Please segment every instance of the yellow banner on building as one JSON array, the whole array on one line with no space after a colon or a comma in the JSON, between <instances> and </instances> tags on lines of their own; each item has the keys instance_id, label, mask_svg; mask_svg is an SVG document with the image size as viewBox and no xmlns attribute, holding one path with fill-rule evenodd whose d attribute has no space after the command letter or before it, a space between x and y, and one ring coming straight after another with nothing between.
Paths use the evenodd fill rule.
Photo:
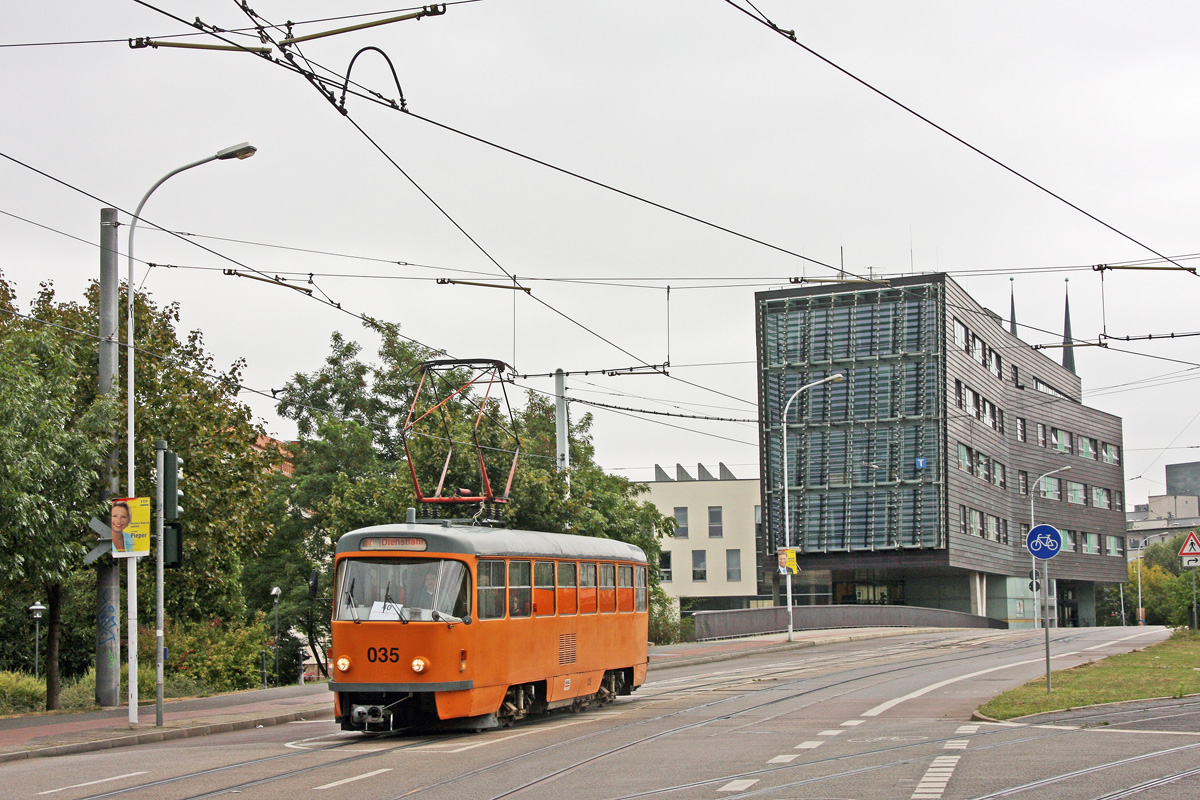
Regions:
<instances>
[{"instance_id":1,"label":"yellow banner on building","mask_svg":"<svg viewBox=\"0 0 1200 800\"><path fill-rule=\"evenodd\" d=\"M150 498L146 497L113 499L110 512L110 527L112 531L112 554L114 558L134 558L149 555L151 535L150 524Z\"/></svg>"},{"instance_id":2,"label":"yellow banner on building","mask_svg":"<svg viewBox=\"0 0 1200 800\"><path fill-rule=\"evenodd\" d=\"M778 564L778 570L780 574L797 574L800 570L797 563L797 548L779 548L777 552Z\"/></svg>"}]
</instances>

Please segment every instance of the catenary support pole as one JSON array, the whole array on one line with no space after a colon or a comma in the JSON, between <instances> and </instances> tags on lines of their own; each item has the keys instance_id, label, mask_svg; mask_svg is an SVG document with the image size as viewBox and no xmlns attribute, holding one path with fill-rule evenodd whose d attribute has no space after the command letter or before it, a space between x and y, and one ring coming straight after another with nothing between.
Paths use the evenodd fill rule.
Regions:
<instances>
[{"instance_id":1,"label":"catenary support pole","mask_svg":"<svg viewBox=\"0 0 1200 800\"><path fill-rule=\"evenodd\" d=\"M157 538L156 567L156 727L163 727L164 667L164 503L164 453L167 448L167 441L159 439L155 441L156 460L156 534Z\"/></svg>"},{"instance_id":2,"label":"catenary support pole","mask_svg":"<svg viewBox=\"0 0 1200 800\"><path fill-rule=\"evenodd\" d=\"M115 707L120 705L120 643L118 613L120 602L120 581L119 568L115 559L103 558L97 561L96 638L95 662L96 670L95 702L102 707ZM102 208L100 242L101 246L99 316L99 341L98 396L111 394L118 367L118 324L119 302L118 247L118 217L116 209ZM119 492L116 439L108 460L104 500L116 497Z\"/></svg>"}]
</instances>

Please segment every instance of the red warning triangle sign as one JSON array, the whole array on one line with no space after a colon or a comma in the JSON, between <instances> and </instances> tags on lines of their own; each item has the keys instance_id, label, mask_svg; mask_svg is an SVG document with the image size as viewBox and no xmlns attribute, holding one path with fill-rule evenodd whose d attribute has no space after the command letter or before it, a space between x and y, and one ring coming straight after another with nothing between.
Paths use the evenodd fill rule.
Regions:
<instances>
[{"instance_id":1,"label":"red warning triangle sign","mask_svg":"<svg viewBox=\"0 0 1200 800\"><path fill-rule=\"evenodd\" d=\"M1179 553L1180 556L1200 556L1200 539L1195 531L1190 531Z\"/></svg>"}]
</instances>

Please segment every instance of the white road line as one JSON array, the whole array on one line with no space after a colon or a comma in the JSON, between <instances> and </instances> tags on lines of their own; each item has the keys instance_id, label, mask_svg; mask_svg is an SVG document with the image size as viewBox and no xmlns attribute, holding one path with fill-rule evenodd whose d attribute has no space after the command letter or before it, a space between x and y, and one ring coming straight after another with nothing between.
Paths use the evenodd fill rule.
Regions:
<instances>
[{"instance_id":1,"label":"white road line","mask_svg":"<svg viewBox=\"0 0 1200 800\"><path fill-rule=\"evenodd\" d=\"M919 697L942 687L978 676L1001 670L1034 663L1041 663L1044 658L1035 658L981 670L957 677L944 680L925 687L898 698L887 701L861 714L864 717L874 717L905 701ZM1053 656L1053 658L1063 658L1078 654L1078 650Z\"/></svg>"},{"instance_id":2,"label":"white road line","mask_svg":"<svg viewBox=\"0 0 1200 800\"><path fill-rule=\"evenodd\" d=\"M799 757L796 753L791 755L781 755L771 758L767 763L775 764L776 763L789 763Z\"/></svg>"},{"instance_id":3,"label":"white road line","mask_svg":"<svg viewBox=\"0 0 1200 800\"><path fill-rule=\"evenodd\" d=\"M716 791L723 792L741 792L758 782L758 779L740 779L732 781L721 787Z\"/></svg>"},{"instance_id":4,"label":"white road line","mask_svg":"<svg viewBox=\"0 0 1200 800\"><path fill-rule=\"evenodd\" d=\"M794 749L800 750L801 749L814 749L824 744L824 741L817 741L807 741L803 742L795 747Z\"/></svg>"},{"instance_id":5,"label":"white road line","mask_svg":"<svg viewBox=\"0 0 1200 800\"><path fill-rule=\"evenodd\" d=\"M828 730L822 730L816 735L821 736L825 736L829 737L841 735L845 731L838 729L832 729Z\"/></svg>"},{"instance_id":6,"label":"white road line","mask_svg":"<svg viewBox=\"0 0 1200 800\"><path fill-rule=\"evenodd\" d=\"M958 739L956 740L949 740L944 743L943 749L950 750L965 750L969 745L969 739Z\"/></svg>"},{"instance_id":7,"label":"white road line","mask_svg":"<svg viewBox=\"0 0 1200 800\"><path fill-rule=\"evenodd\" d=\"M853 720L848 720L841 723L840 725L844 727L850 727L857 726L863 724L864 720L858 719Z\"/></svg>"},{"instance_id":8,"label":"white road line","mask_svg":"<svg viewBox=\"0 0 1200 800\"><path fill-rule=\"evenodd\" d=\"M140 772L129 773L121 775L63 787L56 789L39 792L39 795L51 794L70 789L85 787L135 776L146 774L146 771L138 771Z\"/></svg>"},{"instance_id":9,"label":"white road line","mask_svg":"<svg viewBox=\"0 0 1200 800\"><path fill-rule=\"evenodd\" d=\"M313 790L322 790L337 787L346 784L378 775L393 770L390 768L384 768L367 773L327 784L320 786L314 787Z\"/></svg>"},{"instance_id":10,"label":"white road line","mask_svg":"<svg viewBox=\"0 0 1200 800\"><path fill-rule=\"evenodd\" d=\"M1103 643L1083 649L1086 651L1098 649L1131 639L1156 633L1161 633L1161 631L1145 631L1128 636L1108 642Z\"/></svg>"},{"instance_id":11,"label":"white road line","mask_svg":"<svg viewBox=\"0 0 1200 800\"><path fill-rule=\"evenodd\" d=\"M960 756L940 756L935 758L918 784L911 797L914 800L940 800L957 764Z\"/></svg>"},{"instance_id":12,"label":"white road line","mask_svg":"<svg viewBox=\"0 0 1200 800\"><path fill-rule=\"evenodd\" d=\"M980 726L978 725L961 725L956 731L956 733L962 735L973 734L977 732Z\"/></svg>"}]
</instances>

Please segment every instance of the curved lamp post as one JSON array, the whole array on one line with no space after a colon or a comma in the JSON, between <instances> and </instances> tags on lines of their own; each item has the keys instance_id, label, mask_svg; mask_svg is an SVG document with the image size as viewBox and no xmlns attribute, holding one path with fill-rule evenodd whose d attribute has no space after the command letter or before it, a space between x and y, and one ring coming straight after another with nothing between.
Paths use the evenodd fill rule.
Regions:
<instances>
[{"instance_id":1,"label":"curved lamp post","mask_svg":"<svg viewBox=\"0 0 1200 800\"><path fill-rule=\"evenodd\" d=\"M39 669L40 657L39 649L40 641L40 620L47 608L40 603L40 601L37 601L28 609L31 614L35 622L35 658L34 662L35 668L35 679L38 679L40 675Z\"/></svg>"},{"instance_id":2,"label":"curved lamp post","mask_svg":"<svg viewBox=\"0 0 1200 800\"><path fill-rule=\"evenodd\" d=\"M160 178L145 194L137 206L130 223L127 248L128 273L127 290L127 497L135 497L135 459L134 436L135 408L134 343L135 291L134 258L134 234L144 205L157 188L174 175L212 161L249 158L257 149L247 142L225 148L212 155L177 168ZM136 558L131 557L126 560L127 581L129 690L128 717L130 724L136 724L138 720L137 659ZM163 626L159 620L159 630Z\"/></svg>"},{"instance_id":3,"label":"curved lamp post","mask_svg":"<svg viewBox=\"0 0 1200 800\"><path fill-rule=\"evenodd\" d=\"M845 378L842 373L836 373L825 378L802 386L793 392L785 404L782 416L784 526L785 530L784 548L791 548L790 532L789 477L788 465L789 457L787 430L788 426L787 419L792 402L803 392L816 386L827 383L840 382ZM792 574L789 569L786 573L786 597L788 609L788 634L787 641L794 641L794 625L792 599Z\"/></svg>"}]
</instances>

